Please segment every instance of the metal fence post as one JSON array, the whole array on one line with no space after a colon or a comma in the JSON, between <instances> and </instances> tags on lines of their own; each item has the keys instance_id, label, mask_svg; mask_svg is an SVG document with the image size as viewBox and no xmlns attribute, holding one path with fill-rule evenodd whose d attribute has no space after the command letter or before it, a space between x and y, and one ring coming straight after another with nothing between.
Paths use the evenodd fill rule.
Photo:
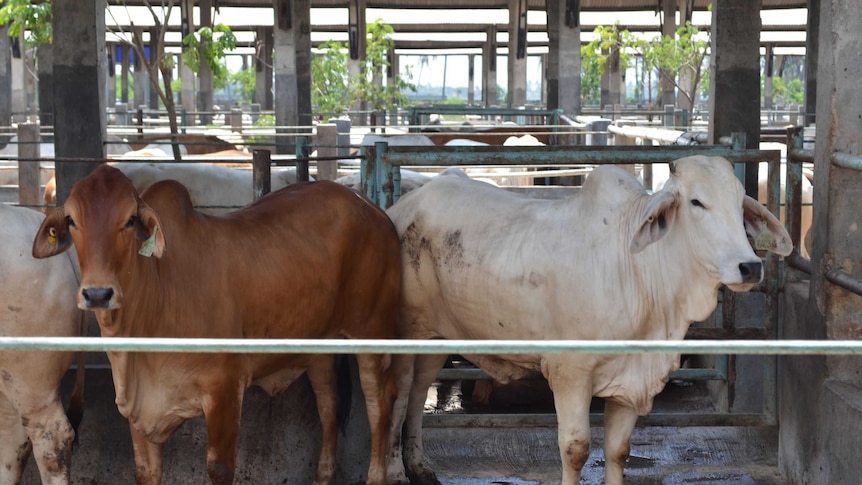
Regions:
<instances>
[{"instance_id":1,"label":"metal fence post","mask_svg":"<svg viewBox=\"0 0 862 485\"><path fill-rule=\"evenodd\" d=\"M271 192L271 151L264 149L254 149L252 162L253 166L253 191L254 201Z\"/></svg>"},{"instance_id":2,"label":"metal fence post","mask_svg":"<svg viewBox=\"0 0 862 485\"><path fill-rule=\"evenodd\" d=\"M308 140L307 136L297 136L295 144L296 160L296 178L297 182L305 182L309 181L309 159Z\"/></svg>"}]
</instances>

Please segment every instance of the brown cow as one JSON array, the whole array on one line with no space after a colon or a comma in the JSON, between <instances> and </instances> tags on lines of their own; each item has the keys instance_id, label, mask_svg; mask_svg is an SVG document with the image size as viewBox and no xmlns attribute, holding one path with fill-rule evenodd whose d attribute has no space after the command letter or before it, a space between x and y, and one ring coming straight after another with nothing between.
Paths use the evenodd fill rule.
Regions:
<instances>
[{"instance_id":1,"label":"brown cow","mask_svg":"<svg viewBox=\"0 0 862 485\"><path fill-rule=\"evenodd\" d=\"M95 312L104 337L317 338L393 338L400 282L399 240L386 214L354 191L329 181L290 185L226 216L209 216L194 210L186 188L172 179L155 183L139 195L129 179L116 168L102 166L74 186L66 203L49 213L34 239L33 256L40 258L62 253L74 242L82 272L77 306ZM244 390L253 383L276 395L307 370L316 396L322 431L322 448L314 484L326 484L334 481L336 450L336 383L333 355L182 354L109 352L118 409L129 421L134 446L137 483L160 484L163 443L184 420L204 414L208 436L207 471L213 484L231 484L235 470L237 438ZM371 458L367 483L385 484L388 435L395 391L389 355L357 355L371 430Z\"/></svg>"}]
</instances>

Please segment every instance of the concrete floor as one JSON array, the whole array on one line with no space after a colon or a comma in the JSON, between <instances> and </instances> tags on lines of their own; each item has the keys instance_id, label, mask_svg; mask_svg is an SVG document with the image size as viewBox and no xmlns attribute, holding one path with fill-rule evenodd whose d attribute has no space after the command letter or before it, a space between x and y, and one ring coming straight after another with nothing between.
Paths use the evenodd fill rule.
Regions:
<instances>
[{"instance_id":1,"label":"concrete floor","mask_svg":"<svg viewBox=\"0 0 862 485\"><path fill-rule=\"evenodd\" d=\"M654 484L671 485L695 484L762 485L786 485L777 469L777 428L701 427L652 427L636 429L632 437L632 451L625 470L626 483L638 485ZM443 485L506 484L516 485L560 483L560 465L555 428L520 428L470 429L431 428L425 430L424 446L431 466L435 469ZM602 428L593 428L591 456L583 470L581 484L601 484L603 479Z\"/></svg>"}]
</instances>

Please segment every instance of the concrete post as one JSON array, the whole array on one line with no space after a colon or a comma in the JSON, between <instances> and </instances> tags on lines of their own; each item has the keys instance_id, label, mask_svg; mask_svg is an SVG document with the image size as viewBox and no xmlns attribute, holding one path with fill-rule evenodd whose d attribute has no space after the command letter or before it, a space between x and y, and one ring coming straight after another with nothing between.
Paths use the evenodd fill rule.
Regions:
<instances>
[{"instance_id":1,"label":"concrete post","mask_svg":"<svg viewBox=\"0 0 862 485\"><path fill-rule=\"evenodd\" d=\"M40 124L44 126L53 126L54 121L53 78L53 44L42 44L37 49L36 55L38 78L38 96L39 116Z\"/></svg>"},{"instance_id":2,"label":"concrete post","mask_svg":"<svg viewBox=\"0 0 862 485\"><path fill-rule=\"evenodd\" d=\"M317 144L319 145L318 152L318 157L338 157L338 152L337 141L338 135L337 125L333 124L319 124L317 127ZM317 164L317 180L334 180L338 177L336 160L320 160Z\"/></svg>"},{"instance_id":3,"label":"concrete post","mask_svg":"<svg viewBox=\"0 0 862 485\"><path fill-rule=\"evenodd\" d=\"M566 9L571 3L560 0L546 0L548 21L549 53L547 57L548 63L545 70L547 81L547 108L552 109L561 109L570 116L576 116L580 114L581 106L580 99L581 83L580 72L581 66L580 43L580 13L578 9L572 10Z\"/></svg>"},{"instance_id":4,"label":"concrete post","mask_svg":"<svg viewBox=\"0 0 862 485\"><path fill-rule=\"evenodd\" d=\"M147 105L150 110L157 111L160 106L160 99L157 91L153 86L152 82L147 74L147 81L146 85L147 95ZM159 29L155 27L150 27L150 57L152 57L157 50L156 42L159 37ZM156 68L155 72L157 77L156 82L158 83L163 81L160 71ZM157 117L154 113L152 116Z\"/></svg>"},{"instance_id":5,"label":"concrete post","mask_svg":"<svg viewBox=\"0 0 862 485\"><path fill-rule=\"evenodd\" d=\"M468 81L467 100L467 104L472 106L474 104L475 94L475 54L468 54Z\"/></svg>"},{"instance_id":6,"label":"concrete post","mask_svg":"<svg viewBox=\"0 0 862 485\"><path fill-rule=\"evenodd\" d=\"M490 25L487 30L485 43L483 47L483 96L485 107L491 107L497 105L497 29L495 25Z\"/></svg>"},{"instance_id":7,"label":"concrete post","mask_svg":"<svg viewBox=\"0 0 862 485\"><path fill-rule=\"evenodd\" d=\"M274 0L275 14L274 39L275 50L274 59L275 83L275 112L276 126L281 127L288 126L293 127L298 124L297 76L296 53L298 30L294 20L294 12L295 2L288 3ZM276 137L276 153L282 154L293 152L284 145L293 142L283 137ZM282 130L276 134L284 134L283 128Z\"/></svg>"},{"instance_id":8,"label":"concrete post","mask_svg":"<svg viewBox=\"0 0 862 485\"><path fill-rule=\"evenodd\" d=\"M335 125L338 133L336 145L338 145L337 154L338 157L350 157L350 144L351 122L349 118L332 118L328 122Z\"/></svg>"},{"instance_id":9,"label":"concrete post","mask_svg":"<svg viewBox=\"0 0 862 485\"><path fill-rule=\"evenodd\" d=\"M351 78L359 76L366 59L366 46L367 42L366 37L366 0L356 0L349 2L348 8L349 12L348 27L349 52L348 65L349 74ZM360 126L365 126L367 123L367 118L364 113L352 115L353 121ZM357 102L350 109L354 111L361 111L363 108L363 103Z\"/></svg>"},{"instance_id":10,"label":"concrete post","mask_svg":"<svg viewBox=\"0 0 862 485\"><path fill-rule=\"evenodd\" d=\"M310 33L311 29L310 12L310 0L294 0L293 5L294 10L293 14L295 25L295 40L296 50L295 54L296 66L297 125L305 127L311 127L312 123L311 82L311 44Z\"/></svg>"},{"instance_id":11,"label":"concrete post","mask_svg":"<svg viewBox=\"0 0 862 485\"><path fill-rule=\"evenodd\" d=\"M18 204L26 206L35 206L41 203L40 178L40 163L36 160L40 158L40 143L39 123L26 122L18 124L18 133L19 141L18 152L19 156L18 169Z\"/></svg>"},{"instance_id":12,"label":"concrete post","mask_svg":"<svg viewBox=\"0 0 862 485\"><path fill-rule=\"evenodd\" d=\"M180 69L181 89L180 96L181 108L187 112L186 123L191 126L195 125L194 115L190 113L196 112L195 74L183 61L180 55ZM194 18L193 14L194 6L194 0L182 0L181 7L181 34L183 38L191 33L195 32ZM183 46L181 51L185 52L189 47Z\"/></svg>"},{"instance_id":13,"label":"concrete post","mask_svg":"<svg viewBox=\"0 0 862 485\"><path fill-rule=\"evenodd\" d=\"M257 36L256 42L258 55L255 60L256 82L254 99L261 107L264 111L273 109L273 87L272 83L273 77L273 27L258 27L256 32Z\"/></svg>"},{"instance_id":14,"label":"concrete post","mask_svg":"<svg viewBox=\"0 0 862 485\"><path fill-rule=\"evenodd\" d=\"M53 16L65 20L54 24L54 78L64 80L54 84L55 116L55 155L59 158L105 158L103 142L106 138L104 90L105 58L104 53L105 23L104 2L97 0L60 0L53 3ZM58 204L62 204L68 196L71 186L98 166L100 162L86 163L68 163L58 162L56 166Z\"/></svg>"},{"instance_id":15,"label":"concrete post","mask_svg":"<svg viewBox=\"0 0 862 485\"><path fill-rule=\"evenodd\" d=\"M147 106L146 94L148 91L147 85L148 87L149 80L143 61L137 53L133 53L134 57L133 67L134 67L133 85L134 107L138 108ZM136 36L143 37L143 27L131 27Z\"/></svg>"},{"instance_id":16,"label":"concrete post","mask_svg":"<svg viewBox=\"0 0 862 485\"><path fill-rule=\"evenodd\" d=\"M728 136L733 132L746 132L746 148L758 149L760 138L760 3L743 0L726 0L713 4L710 103L709 143L717 144L721 136ZM757 197L757 164L746 164L744 182L746 193L753 197Z\"/></svg>"},{"instance_id":17,"label":"concrete post","mask_svg":"<svg viewBox=\"0 0 862 485\"><path fill-rule=\"evenodd\" d=\"M764 96L763 109L768 110L773 110L773 81L774 67L773 44L767 43L765 47L765 62L764 85ZM767 120L768 124L771 120Z\"/></svg>"},{"instance_id":18,"label":"concrete post","mask_svg":"<svg viewBox=\"0 0 862 485\"><path fill-rule=\"evenodd\" d=\"M521 107L526 105L526 81L527 47L526 43L527 27L526 19L527 11L527 0L508 0L508 6L509 16L507 78L508 85L507 96L509 107Z\"/></svg>"},{"instance_id":19,"label":"concrete post","mask_svg":"<svg viewBox=\"0 0 862 485\"><path fill-rule=\"evenodd\" d=\"M807 14L808 14L807 25L805 67L805 78L804 111L806 118L802 126L807 126L815 124L816 117L815 116L817 105L817 78L819 55L819 42L820 20L821 0L808 0L808 5Z\"/></svg>"},{"instance_id":20,"label":"concrete post","mask_svg":"<svg viewBox=\"0 0 862 485\"><path fill-rule=\"evenodd\" d=\"M115 44L108 44L106 50L106 106L113 107L116 102L116 77L115 69L116 61L114 57Z\"/></svg>"},{"instance_id":21,"label":"concrete post","mask_svg":"<svg viewBox=\"0 0 862 485\"><path fill-rule=\"evenodd\" d=\"M661 0L661 4L663 13L662 22L662 35L665 36L675 37L676 33L676 0ZM661 97L657 101L659 106L665 106L669 104L676 104L676 98L674 92L674 85L672 81L661 77L660 84ZM713 12L713 24L715 15Z\"/></svg>"},{"instance_id":22,"label":"concrete post","mask_svg":"<svg viewBox=\"0 0 862 485\"><path fill-rule=\"evenodd\" d=\"M24 62L24 50L19 39L12 39L12 43L17 42L19 47L17 58L14 51L11 60L11 111L13 114L12 118L16 121L20 118L20 114L27 110L27 98L25 89L24 74L26 70Z\"/></svg>"},{"instance_id":23,"label":"concrete post","mask_svg":"<svg viewBox=\"0 0 862 485\"><path fill-rule=\"evenodd\" d=\"M12 77L11 54L10 44L11 40L8 36L8 24L0 27L0 126L11 126L12 100ZM7 141L5 136L3 140L4 144Z\"/></svg>"},{"instance_id":24,"label":"concrete post","mask_svg":"<svg viewBox=\"0 0 862 485\"><path fill-rule=\"evenodd\" d=\"M120 43L119 48L121 60L121 89L120 98L121 102L127 105L129 101L129 85L130 63L129 54L130 56L130 49L128 45Z\"/></svg>"},{"instance_id":25,"label":"concrete post","mask_svg":"<svg viewBox=\"0 0 862 485\"><path fill-rule=\"evenodd\" d=\"M198 78L198 86L197 107L200 112L200 118L201 124L206 125L212 123L212 112L214 107L213 94L213 73L206 62L201 62ZM199 8L200 25L212 27L212 12L213 0L199 0L198 4Z\"/></svg>"},{"instance_id":26,"label":"concrete post","mask_svg":"<svg viewBox=\"0 0 862 485\"><path fill-rule=\"evenodd\" d=\"M226 115L230 117L230 122L231 132L242 133L243 129L242 122L242 116L243 114L241 108L237 107L231 107L228 115Z\"/></svg>"}]
</instances>

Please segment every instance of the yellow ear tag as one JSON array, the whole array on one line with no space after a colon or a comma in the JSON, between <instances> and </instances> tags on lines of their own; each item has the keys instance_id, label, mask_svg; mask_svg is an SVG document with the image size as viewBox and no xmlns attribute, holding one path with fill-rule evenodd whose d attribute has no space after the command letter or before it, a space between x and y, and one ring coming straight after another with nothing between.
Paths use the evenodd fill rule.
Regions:
<instances>
[{"instance_id":1,"label":"yellow ear tag","mask_svg":"<svg viewBox=\"0 0 862 485\"><path fill-rule=\"evenodd\" d=\"M50 227L49 230L48 241L50 245L56 245L57 243L57 235L56 237L57 232L55 227Z\"/></svg>"},{"instance_id":2,"label":"yellow ear tag","mask_svg":"<svg viewBox=\"0 0 862 485\"><path fill-rule=\"evenodd\" d=\"M139 251L139 254L146 257L152 257L155 248L156 236L158 230L158 226L155 226L151 235L148 239L144 241Z\"/></svg>"}]
</instances>

